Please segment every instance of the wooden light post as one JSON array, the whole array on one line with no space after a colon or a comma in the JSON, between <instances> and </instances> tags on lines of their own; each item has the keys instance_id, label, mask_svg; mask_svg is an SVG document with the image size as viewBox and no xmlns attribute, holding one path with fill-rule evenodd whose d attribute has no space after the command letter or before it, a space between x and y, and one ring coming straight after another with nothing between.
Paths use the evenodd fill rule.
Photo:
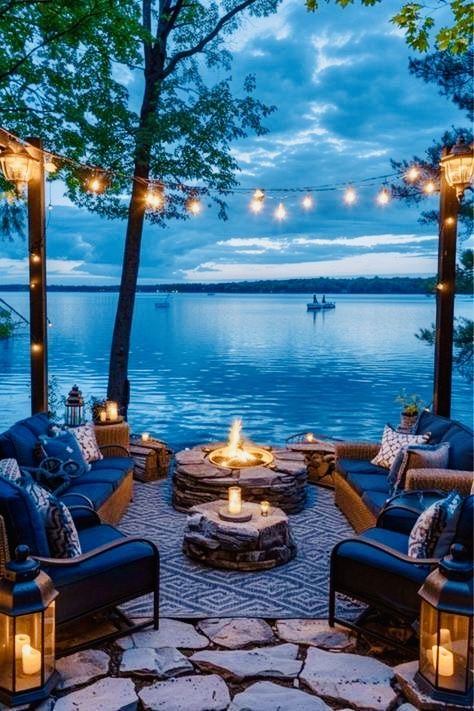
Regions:
<instances>
[{"instance_id":1,"label":"wooden light post","mask_svg":"<svg viewBox=\"0 0 474 711\"><path fill-rule=\"evenodd\" d=\"M437 414L450 418L451 410L454 311L456 264L456 245L459 202L462 198L465 189L471 182L474 170L474 149L460 141L449 151L445 149L440 165L441 172L440 179L439 243L438 260L438 274L436 292L436 316L434 373L433 411Z\"/></svg>"},{"instance_id":2,"label":"wooden light post","mask_svg":"<svg viewBox=\"0 0 474 711\"><path fill-rule=\"evenodd\" d=\"M16 190L20 193L27 187L29 276L30 316L30 360L31 382L31 406L32 414L48 411L47 331L46 294L45 233L45 200L43 155L41 138L29 138L27 148L14 141L8 132L0 130L0 145L5 148L0 154L0 166L5 178L16 186Z\"/></svg>"}]
</instances>

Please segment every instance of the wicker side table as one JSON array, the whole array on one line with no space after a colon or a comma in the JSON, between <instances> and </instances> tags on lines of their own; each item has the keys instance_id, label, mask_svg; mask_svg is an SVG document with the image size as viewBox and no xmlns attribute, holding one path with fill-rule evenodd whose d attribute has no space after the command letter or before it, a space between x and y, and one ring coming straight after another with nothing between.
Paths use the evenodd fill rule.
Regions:
<instances>
[{"instance_id":1,"label":"wicker side table","mask_svg":"<svg viewBox=\"0 0 474 711\"><path fill-rule=\"evenodd\" d=\"M95 424L95 431L96 437L99 447L110 445L119 445L129 450L129 426L127 422L104 424L103 425Z\"/></svg>"},{"instance_id":2,"label":"wicker side table","mask_svg":"<svg viewBox=\"0 0 474 711\"><path fill-rule=\"evenodd\" d=\"M316 440L312 442L288 443L287 448L293 451L297 451L304 454L307 466L308 474L308 482L315 483L330 488L334 488L334 478L336 454L336 449L334 443L322 440Z\"/></svg>"},{"instance_id":3,"label":"wicker side table","mask_svg":"<svg viewBox=\"0 0 474 711\"><path fill-rule=\"evenodd\" d=\"M140 481L147 482L167 477L169 466L171 460L172 452L164 442L152 438L145 441L140 436L132 435L130 441L130 453L134 460L134 477Z\"/></svg>"}]
</instances>

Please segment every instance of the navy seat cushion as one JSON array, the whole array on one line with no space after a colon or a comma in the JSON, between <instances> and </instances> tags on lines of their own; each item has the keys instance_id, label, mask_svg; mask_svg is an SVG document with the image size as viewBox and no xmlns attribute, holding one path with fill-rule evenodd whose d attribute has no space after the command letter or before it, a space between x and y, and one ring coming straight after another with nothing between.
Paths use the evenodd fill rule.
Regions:
<instances>
[{"instance_id":1,"label":"navy seat cushion","mask_svg":"<svg viewBox=\"0 0 474 711\"><path fill-rule=\"evenodd\" d=\"M371 475L384 475L386 479L389 471L382 467L377 466L366 460L361 460L345 459L338 459L337 466L338 470L346 480L350 473L354 474Z\"/></svg>"},{"instance_id":2,"label":"navy seat cushion","mask_svg":"<svg viewBox=\"0 0 474 711\"><path fill-rule=\"evenodd\" d=\"M455 540L463 544L466 548L471 559L473 558L474 538L474 495L470 495L464 500L459 519L457 524Z\"/></svg>"},{"instance_id":3,"label":"navy seat cushion","mask_svg":"<svg viewBox=\"0 0 474 711\"><path fill-rule=\"evenodd\" d=\"M349 473L347 477L347 481L355 491L356 491L361 495L367 491L376 491L384 493L387 499L389 495L389 487L386 470L384 474L373 474Z\"/></svg>"},{"instance_id":4,"label":"navy seat cushion","mask_svg":"<svg viewBox=\"0 0 474 711\"><path fill-rule=\"evenodd\" d=\"M452 425L452 420L433 413L425 409L421 414L417 422L416 430L416 434L421 434L431 432L430 443L437 443L441 441L443 436Z\"/></svg>"},{"instance_id":5,"label":"navy seat cushion","mask_svg":"<svg viewBox=\"0 0 474 711\"><path fill-rule=\"evenodd\" d=\"M376 516L379 514L386 502L388 497L388 493L379 491L369 491L364 492L362 496L362 500L373 514Z\"/></svg>"},{"instance_id":6,"label":"navy seat cushion","mask_svg":"<svg viewBox=\"0 0 474 711\"><path fill-rule=\"evenodd\" d=\"M56 601L57 621L63 622L95 609L116 604L132 597L150 592L154 584L155 571L152 562L152 550L149 545L139 542L131 542L109 552L103 553L87 561L69 564L60 568L53 566L43 567L53 579L56 589L61 593ZM82 549L86 553L104 544L121 539L127 538L111 525L102 524L78 531Z\"/></svg>"},{"instance_id":7,"label":"navy seat cushion","mask_svg":"<svg viewBox=\"0 0 474 711\"><path fill-rule=\"evenodd\" d=\"M455 421L451 426L444 434L441 441L450 443L448 468L470 471L474 470L474 465L473 444L474 440L472 431L471 431Z\"/></svg>"},{"instance_id":8,"label":"navy seat cushion","mask_svg":"<svg viewBox=\"0 0 474 711\"><path fill-rule=\"evenodd\" d=\"M419 611L420 600L418 590L429 572L431 567L417 565L399 560L384 552L368 546L357 540L349 540L337 546L333 552L332 562L334 579L338 591L353 596L366 602L384 606L389 610L393 610L394 591L396 591L398 609L403 614L416 617ZM381 543L403 554L407 554L408 546L408 535L380 528L370 528L357 538Z\"/></svg>"},{"instance_id":9,"label":"navy seat cushion","mask_svg":"<svg viewBox=\"0 0 474 711\"><path fill-rule=\"evenodd\" d=\"M112 495L114 488L111 483L103 482L92 483L85 481L81 478L77 482L72 484L59 498L65 502L67 506L82 505L86 503L80 500L79 497L68 496L69 494L76 493L82 494L91 500L93 507L97 510Z\"/></svg>"},{"instance_id":10,"label":"navy seat cushion","mask_svg":"<svg viewBox=\"0 0 474 711\"><path fill-rule=\"evenodd\" d=\"M103 467L101 468L94 468L84 474L78 479L76 483L85 485L101 483L106 483L111 485L114 491L119 486L128 473L127 469L112 468L108 467Z\"/></svg>"},{"instance_id":11,"label":"navy seat cushion","mask_svg":"<svg viewBox=\"0 0 474 711\"><path fill-rule=\"evenodd\" d=\"M400 532L409 535L418 517L425 509L436 501L443 497L443 493L425 492L421 491L402 492L391 499L388 504L387 508L377 522L378 526ZM407 506L416 511L404 511L397 506ZM374 497L377 494L369 494Z\"/></svg>"},{"instance_id":12,"label":"navy seat cushion","mask_svg":"<svg viewBox=\"0 0 474 711\"><path fill-rule=\"evenodd\" d=\"M98 460L91 463L91 471L99 471L103 469L119 469L125 472L133 468L134 463L132 458L128 457L110 457L104 456L104 459Z\"/></svg>"},{"instance_id":13,"label":"navy seat cushion","mask_svg":"<svg viewBox=\"0 0 474 711\"><path fill-rule=\"evenodd\" d=\"M0 515L4 518L8 539L10 554L13 555L15 548L21 544L25 544L29 547L32 554L44 556L49 556L50 552L44 525L31 497L21 486L0 477Z\"/></svg>"},{"instance_id":14,"label":"navy seat cushion","mask_svg":"<svg viewBox=\"0 0 474 711\"><path fill-rule=\"evenodd\" d=\"M48 434L50 422L46 413L39 413L16 423L0 435L0 458L15 458L20 465L31 466L35 466L34 448L40 435Z\"/></svg>"}]
</instances>

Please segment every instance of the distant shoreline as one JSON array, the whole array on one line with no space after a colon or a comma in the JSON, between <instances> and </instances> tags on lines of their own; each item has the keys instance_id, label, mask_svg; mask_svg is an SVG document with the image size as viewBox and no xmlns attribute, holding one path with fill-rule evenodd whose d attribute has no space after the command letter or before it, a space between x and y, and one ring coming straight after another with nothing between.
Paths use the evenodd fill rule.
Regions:
<instances>
[{"instance_id":1,"label":"distant shoreline","mask_svg":"<svg viewBox=\"0 0 474 711\"><path fill-rule=\"evenodd\" d=\"M333 294L433 294L435 286L435 277L390 277L384 278L376 277L326 278L322 277L311 279L267 280L211 283L186 283L143 285L137 285L137 293L175 292L182 293L225 293L286 294L306 294L310 293ZM119 285L62 285L50 284L46 287L49 292L94 292L115 293L119 291ZM0 286L0 291L7 292L21 292L28 291L28 284L9 284Z\"/></svg>"}]
</instances>

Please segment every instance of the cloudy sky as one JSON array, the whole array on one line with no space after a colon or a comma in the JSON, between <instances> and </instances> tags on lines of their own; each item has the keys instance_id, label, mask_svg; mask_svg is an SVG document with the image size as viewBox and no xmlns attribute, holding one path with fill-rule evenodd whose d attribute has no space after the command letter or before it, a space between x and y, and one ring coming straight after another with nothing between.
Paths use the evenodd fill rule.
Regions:
<instances>
[{"instance_id":1,"label":"cloudy sky","mask_svg":"<svg viewBox=\"0 0 474 711\"><path fill-rule=\"evenodd\" d=\"M220 222L215 209L207 206L198 217L163 228L147 226L144 233L140 279L142 283L365 275L431 275L436 271L437 229L417 224L418 211L395 202L381 208L374 201L383 181L368 181L358 192L357 204L349 207L343 203L343 189L313 192L315 207L307 212L299 205L304 193L284 192L291 189L355 183L391 173L390 158L400 159L419 154L449 126L467 124L464 115L432 86L408 74L408 52L403 35L388 21L401 3L390 0L372 8L350 7L344 9L323 3L317 14L306 13L303 0L285 0L276 16L249 20L230 46L234 56L233 76L237 78L253 72L257 77L257 97L278 109L266 122L270 132L262 137L249 137L232 147L241 168L240 186L285 189L282 193L268 195L263 212L256 216L248 210L248 194L237 194L229 199L229 220ZM119 282L125 223L106 221L71 205L63 198L60 184L55 184L50 195L53 207L48 216L48 278L51 283L78 284L111 284ZM18 283L27 279L24 243L0 244L0 281ZM288 217L279 223L272 214L280 201L284 202ZM437 207L437 196L426 201L426 207Z\"/></svg>"}]
</instances>

